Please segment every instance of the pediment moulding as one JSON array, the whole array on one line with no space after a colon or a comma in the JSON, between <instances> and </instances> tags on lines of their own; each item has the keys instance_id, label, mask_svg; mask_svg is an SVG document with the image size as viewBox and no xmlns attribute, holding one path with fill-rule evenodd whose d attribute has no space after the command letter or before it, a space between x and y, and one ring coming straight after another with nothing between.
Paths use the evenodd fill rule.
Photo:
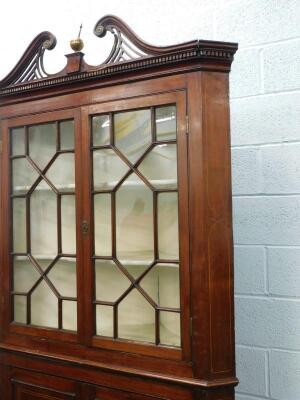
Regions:
<instances>
[{"instance_id":1,"label":"pediment moulding","mask_svg":"<svg viewBox=\"0 0 300 400\"><path fill-rule=\"evenodd\" d=\"M212 70L228 72L238 44L203 40L196 40L174 45L164 46L155 46L147 43L137 36L125 22L113 15L106 15L97 22L94 29L94 34L100 38L105 36L108 32L113 35L113 46L107 58L100 64L96 66L91 66L84 61L84 53L77 51L67 55L67 64L62 70L54 74L48 74L44 64L44 55L46 51L54 49L56 45L56 38L51 32L45 31L36 36L13 69L0 83L0 96L6 96L43 88L47 88L84 80L103 79L107 77L122 75L133 72L136 74L140 72L177 68L179 72L194 69L201 70Z\"/></svg>"}]
</instances>

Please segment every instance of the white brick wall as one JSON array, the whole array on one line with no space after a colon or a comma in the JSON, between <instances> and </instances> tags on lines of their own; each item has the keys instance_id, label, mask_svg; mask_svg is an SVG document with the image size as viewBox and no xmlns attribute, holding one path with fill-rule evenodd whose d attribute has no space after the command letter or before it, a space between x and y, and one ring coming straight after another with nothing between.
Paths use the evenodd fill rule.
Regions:
<instances>
[{"instance_id":1,"label":"white brick wall","mask_svg":"<svg viewBox=\"0 0 300 400\"><path fill-rule=\"evenodd\" d=\"M300 40L300 0L101 0L74 0L70 2L52 1L46 11L39 1L27 0L23 2L4 2L1 6L0 36L11 40L1 40L0 51L7 56L1 59L0 78L9 71L34 35L43 30L52 30L57 36L59 41L56 49L47 55L51 71L56 71L64 65L64 54L69 53L68 42L77 32L80 21L84 24L83 37L86 43L85 51L87 61L96 64L104 58L110 44L109 39L100 40L93 37L92 28L98 18L107 13L113 13L123 18L145 39L156 44L165 44L198 38L234 41L239 42L240 48L233 65L231 80L231 112L233 175L236 301L237 373L241 382L237 390L237 400L300 400L300 394Z\"/></svg>"}]
</instances>

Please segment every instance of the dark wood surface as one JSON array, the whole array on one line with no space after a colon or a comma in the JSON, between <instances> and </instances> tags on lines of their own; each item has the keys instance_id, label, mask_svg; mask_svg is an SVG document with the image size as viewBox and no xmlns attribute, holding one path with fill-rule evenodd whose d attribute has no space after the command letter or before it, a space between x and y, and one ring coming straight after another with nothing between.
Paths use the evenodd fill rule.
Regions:
<instances>
[{"instance_id":1,"label":"dark wood surface","mask_svg":"<svg viewBox=\"0 0 300 400\"><path fill-rule=\"evenodd\" d=\"M223 58L221 51L230 51L232 55L236 49L234 44L215 43L215 50L220 50L220 58L206 55L178 60L173 64L167 61L140 69L134 68L113 74L85 79L83 75L70 74L72 80L55 85L53 77L48 79L51 84L39 87L44 78L30 83L36 86L12 93L3 93L6 88L13 88L17 76L47 35L31 45L29 51L1 86L0 111L2 143L1 166L1 199L0 338L0 400L81 399L120 399L147 400L151 398L177 400L232 400L237 380L235 376L232 231L228 75L232 58ZM92 227L91 190L91 156L88 118L90 114L153 106L176 103L178 116L178 163L180 247L181 277L182 349L120 340L104 339L94 336L93 315L93 277L91 263L93 252L92 229L84 235L80 226L84 220ZM9 149L9 128L17 126L71 118L75 119L76 214L77 235L78 333L11 323L10 285L11 279L10 257L11 231ZM179 51L179 47L158 50L143 42L144 49L157 58L158 51L165 55ZM124 26L118 26L123 32L138 41ZM108 18L104 21L107 27L116 22ZM212 42L202 42L203 47L213 47ZM184 51L195 43L181 45ZM16 84L20 89L29 82Z\"/></svg>"}]
</instances>

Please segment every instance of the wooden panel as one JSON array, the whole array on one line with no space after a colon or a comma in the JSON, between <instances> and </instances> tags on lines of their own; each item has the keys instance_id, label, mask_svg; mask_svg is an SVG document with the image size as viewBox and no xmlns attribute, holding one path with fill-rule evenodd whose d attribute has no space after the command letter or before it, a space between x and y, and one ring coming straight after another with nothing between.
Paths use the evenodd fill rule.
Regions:
<instances>
[{"instance_id":1,"label":"wooden panel","mask_svg":"<svg viewBox=\"0 0 300 400\"><path fill-rule=\"evenodd\" d=\"M230 158L228 79L227 74L204 72L191 74L188 76L189 88L188 92L190 124L189 144L190 186L190 210L191 252L193 315L193 354L194 368L196 376L209 379L234 375L233 283L232 268L232 228Z\"/></svg>"}]
</instances>

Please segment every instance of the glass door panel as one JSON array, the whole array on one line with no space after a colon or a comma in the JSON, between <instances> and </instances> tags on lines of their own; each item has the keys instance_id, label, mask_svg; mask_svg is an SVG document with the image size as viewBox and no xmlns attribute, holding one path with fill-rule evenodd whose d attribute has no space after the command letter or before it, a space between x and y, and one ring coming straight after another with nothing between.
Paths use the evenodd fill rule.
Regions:
<instances>
[{"instance_id":1,"label":"glass door panel","mask_svg":"<svg viewBox=\"0 0 300 400\"><path fill-rule=\"evenodd\" d=\"M19 323L41 327L72 330L77 331L77 295L76 272L76 232L75 209L75 171L74 148L74 121L70 120L42 123L10 129L11 188L12 226L12 285L13 321Z\"/></svg>"},{"instance_id":2,"label":"glass door panel","mask_svg":"<svg viewBox=\"0 0 300 400\"><path fill-rule=\"evenodd\" d=\"M93 177L94 255L93 254L95 284L94 297L95 335L108 338L150 343L177 347L181 347L181 334L180 323L181 319L179 278L180 272L178 226L177 132L176 107L173 103L162 106L93 115L90 122L92 147Z\"/></svg>"}]
</instances>

